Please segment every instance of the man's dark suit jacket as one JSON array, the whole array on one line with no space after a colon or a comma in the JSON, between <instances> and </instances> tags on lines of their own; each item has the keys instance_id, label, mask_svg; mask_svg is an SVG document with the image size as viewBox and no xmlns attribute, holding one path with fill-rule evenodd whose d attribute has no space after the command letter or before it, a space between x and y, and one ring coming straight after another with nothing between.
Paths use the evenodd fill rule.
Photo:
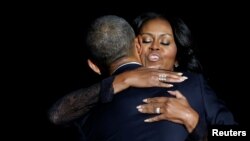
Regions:
<instances>
[{"instance_id":1,"label":"man's dark suit jacket","mask_svg":"<svg viewBox=\"0 0 250 141\"><path fill-rule=\"evenodd\" d=\"M183 74L189 78L185 81L178 84L174 84L174 87L170 89L162 88L129 88L114 96L111 102L102 104L96 107L88 118L83 127L83 130L88 140L89 141L184 141L188 137L188 133L184 125L171 122L166 120L152 123L145 123L144 120L155 115L146 114L139 113L136 107L141 104L143 104L142 100L146 98L162 96L171 96L167 92L167 90L179 90L187 99L192 108L193 108L200 114L199 122L195 130L201 136L205 134L207 125L228 125L235 124L232 114L229 111L223 104L223 103L216 98L215 94L207 85L200 74L188 73ZM134 64L129 64L124 66L123 66L116 71L114 75L140 67L140 65Z\"/></svg>"}]
</instances>

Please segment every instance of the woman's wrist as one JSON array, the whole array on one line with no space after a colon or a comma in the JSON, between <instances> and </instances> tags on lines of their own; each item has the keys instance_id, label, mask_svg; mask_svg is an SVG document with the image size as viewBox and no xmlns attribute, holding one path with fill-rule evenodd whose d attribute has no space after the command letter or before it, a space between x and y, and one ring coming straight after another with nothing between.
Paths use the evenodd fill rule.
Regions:
<instances>
[{"instance_id":1,"label":"woman's wrist","mask_svg":"<svg viewBox=\"0 0 250 141\"><path fill-rule=\"evenodd\" d=\"M114 94L118 93L126 89L130 86L129 83L129 78L131 77L128 77L128 72L124 72L126 73L122 73L116 76L115 76L114 80L112 84L114 90Z\"/></svg>"},{"instance_id":2,"label":"woman's wrist","mask_svg":"<svg viewBox=\"0 0 250 141\"><path fill-rule=\"evenodd\" d=\"M184 120L185 126L190 134L193 130L194 130L198 123L199 117L198 113L192 109L190 109L190 111L189 109L187 113L185 117L184 115Z\"/></svg>"}]
</instances>

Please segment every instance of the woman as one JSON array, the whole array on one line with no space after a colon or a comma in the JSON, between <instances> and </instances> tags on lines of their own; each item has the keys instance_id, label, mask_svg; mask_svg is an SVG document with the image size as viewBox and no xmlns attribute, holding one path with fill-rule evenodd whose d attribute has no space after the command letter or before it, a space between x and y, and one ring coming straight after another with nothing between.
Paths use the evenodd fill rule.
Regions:
<instances>
[{"instance_id":1,"label":"woman","mask_svg":"<svg viewBox=\"0 0 250 141\"><path fill-rule=\"evenodd\" d=\"M190 32L187 27L182 21L178 21L176 24L172 23L173 27L167 19L160 15L153 13L145 13L147 14L138 17L135 21L135 30L141 46L141 57L142 63L145 67L152 68L163 69L171 71L174 71L174 66L178 66L181 67L181 71L184 72L191 71L196 72L200 71L200 67L195 57L191 48ZM178 91L172 92L171 90L169 93L174 95L179 98L170 98L162 97L164 98L145 99L150 103L146 105L142 105L138 106L138 110L143 113L155 113L155 109L159 110L158 113L163 113L158 116L144 120L147 122L151 122L161 120L168 120L179 123L184 124L189 132L193 130L198 120L198 116L196 112L191 107L185 97Z\"/></svg>"},{"instance_id":2,"label":"woman","mask_svg":"<svg viewBox=\"0 0 250 141\"><path fill-rule=\"evenodd\" d=\"M164 69L171 71L177 70L182 71L187 75L189 79L179 84L177 84L171 89L180 91L169 91L167 92L175 97L166 97L150 98L145 100L146 105L138 105L138 111L144 113L156 113L160 114L155 117L144 120L147 122L152 122L160 120L169 120L177 123L184 124L190 134L195 128L203 135L205 131L200 130L204 130L203 126L217 124L235 124L231 114L218 100L210 89L208 89L201 75L193 73L185 73L188 72L199 72L199 64L195 57L191 48L190 32L184 23L180 20L175 21L169 20L160 15L152 13L148 13L142 16L141 16L135 20L136 30L141 47L140 50L141 59L144 66L151 68ZM77 102L72 109L72 105L61 102L51 110L56 109L60 111L66 111L66 116L68 121L80 116L90 109L88 106L98 101L98 98L89 103L80 102L81 99L85 99L86 102L86 97L80 99L76 98L70 99ZM140 74L139 70L129 73L130 77L124 74L116 77L113 83L114 87L114 92L116 93L126 88L125 87L116 89L116 85L120 80L132 78L136 75ZM171 75L171 73L166 76L170 79L174 79L178 82L184 81L177 75ZM97 94L99 89L94 88L91 92ZM109 96L113 95L112 90ZM130 85L134 86L133 81ZM81 107L81 110L75 110ZM77 94L79 96L82 91ZM68 107L68 110L63 108ZM111 88L112 84L108 87ZM131 82L130 80L125 82ZM90 99L93 97L87 97Z\"/></svg>"}]
</instances>

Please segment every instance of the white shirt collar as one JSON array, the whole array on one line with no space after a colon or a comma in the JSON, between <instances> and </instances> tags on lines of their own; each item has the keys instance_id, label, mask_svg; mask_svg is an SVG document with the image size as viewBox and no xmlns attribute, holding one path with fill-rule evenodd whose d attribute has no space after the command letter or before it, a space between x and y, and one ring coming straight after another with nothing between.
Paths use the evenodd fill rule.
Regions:
<instances>
[{"instance_id":1,"label":"white shirt collar","mask_svg":"<svg viewBox=\"0 0 250 141\"><path fill-rule=\"evenodd\" d=\"M135 64L142 65L140 63L136 62L130 62L123 64L116 68L111 74L115 73L118 69L126 65L131 64Z\"/></svg>"}]
</instances>

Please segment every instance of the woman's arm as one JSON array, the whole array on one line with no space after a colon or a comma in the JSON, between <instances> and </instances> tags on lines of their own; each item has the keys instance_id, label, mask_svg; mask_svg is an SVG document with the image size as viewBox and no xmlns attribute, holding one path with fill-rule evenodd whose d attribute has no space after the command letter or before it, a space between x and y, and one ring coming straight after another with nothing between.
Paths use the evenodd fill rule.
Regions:
<instances>
[{"instance_id":1,"label":"woman's arm","mask_svg":"<svg viewBox=\"0 0 250 141\"><path fill-rule=\"evenodd\" d=\"M185 96L183 96L180 92L176 90L177 91L169 91L167 92L175 97L157 97L145 99L144 102L146 102L146 104L140 105L137 107L139 112L146 113L150 113L154 114L158 112L158 115L151 118L145 120L145 122L153 122L163 120L167 120L184 125L190 134L193 130L194 130L199 120L199 115L189 104ZM156 108L160 108L159 111L156 110Z\"/></svg>"},{"instance_id":2,"label":"woman's arm","mask_svg":"<svg viewBox=\"0 0 250 141\"><path fill-rule=\"evenodd\" d=\"M100 91L100 83L97 83L87 88L83 88L81 89L70 93L58 100L50 109L48 115L49 113L49 118L52 123L57 124L63 124L74 120L80 117L85 114L92 108L96 105L99 100L99 96L98 95Z\"/></svg>"},{"instance_id":3,"label":"woman's arm","mask_svg":"<svg viewBox=\"0 0 250 141\"><path fill-rule=\"evenodd\" d=\"M130 71L125 72L116 76L113 82L114 94L118 93L123 90L127 89L129 87L136 87L140 88L151 87L159 87L168 88L173 86L173 85L169 83L179 83L184 81L188 78L184 76L182 76L182 73L169 71L164 70L160 70L151 68L140 67L140 68ZM166 77L166 79L159 79L159 76L162 75L163 73Z\"/></svg>"},{"instance_id":4,"label":"woman's arm","mask_svg":"<svg viewBox=\"0 0 250 141\"><path fill-rule=\"evenodd\" d=\"M142 112L143 113L150 113L155 114L156 112L156 108L160 106L159 115L153 117L145 120L145 122L154 122L162 120L167 120L184 125L189 133L190 133L187 138L186 141L205 141L207 137L207 127L204 121L201 121L199 115L189 104L186 98L178 91L168 91L170 95L171 94L175 96L176 97L161 97L149 98L143 101L147 103L146 104L138 106L138 111Z\"/></svg>"},{"instance_id":5,"label":"woman's arm","mask_svg":"<svg viewBox=\"0 0 250 141\"><path fill-rule=\"evenodd\" d=\"M68 94L56 102L49 111L49 120L55 124L60 124L70 122L77 119L82 116L86 114L92 108L97 105L98 102L105 103L112 101L113 95L131 86L134 87L171 87L172 85L165 82L171 82L175 83L184 81L187 77L183 77L181 73L176 73L163 70L152 69L146 68L140 68L135 70L125 72L116 76L112 76L105 79L98 83L86 88L81 89ZM159 80L159 75L166 74L168 78L165 80Z\"/></svg>"}]
</instances>

